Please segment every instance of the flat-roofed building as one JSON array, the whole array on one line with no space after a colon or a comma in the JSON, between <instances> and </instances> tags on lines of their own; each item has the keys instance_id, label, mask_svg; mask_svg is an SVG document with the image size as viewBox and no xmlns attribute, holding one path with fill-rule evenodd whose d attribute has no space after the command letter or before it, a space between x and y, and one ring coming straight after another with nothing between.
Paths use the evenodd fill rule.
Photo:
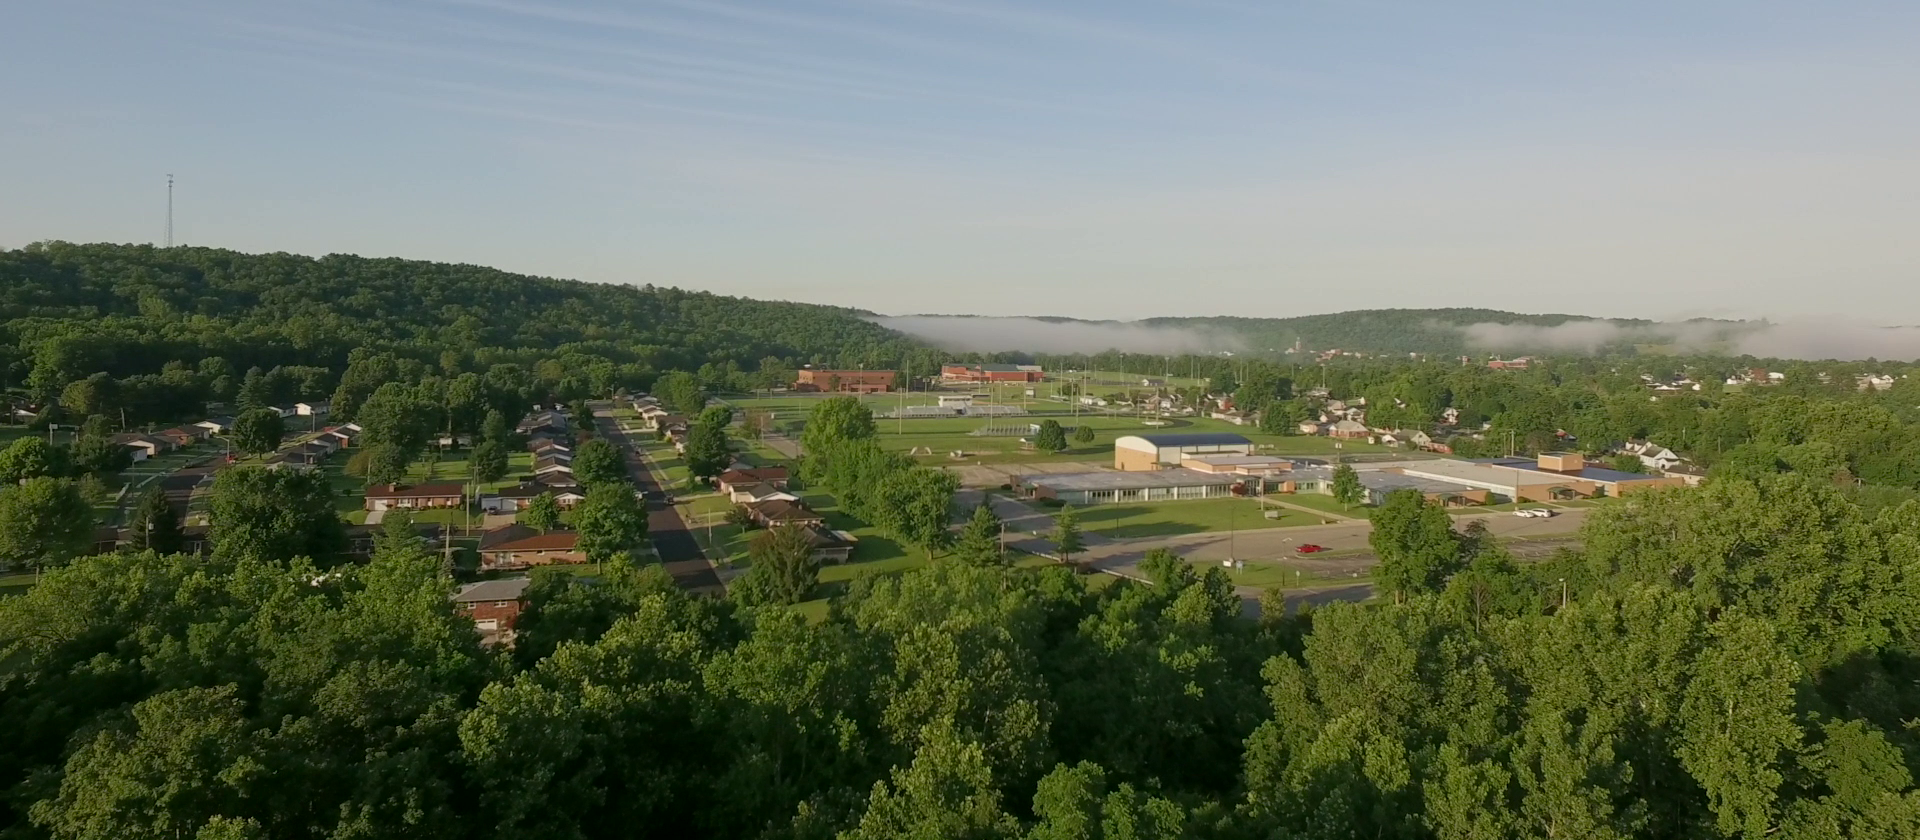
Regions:
<instances>
[{"instance_id":1,"label":"flat-roofed building","mask_svg":"<svg viewBox=\"0 0 1920 840\"><path fill-rule=\"evenodd\" d=\"M1080 506L1121 503L1231 497L1234 493L1234 487L1249 480L1242 476L1218 474L1182 468L1149 471L1082 473L1026 476L1021 481L1021 487L1031 498L1056 499L1067 504Z\"/></svg>"},{"instance_id":2,"label":"flat-roofed building","mask_svg":"<svg viewBox=\"0 0 1920 840\"><path fill-rule=\"evenodd\" d=\"M1230 474L1254 476L1270 476L1290 472L1294 466L1293 460L1274 456L1225 454L1221 455L1192 455L1183 458L1179 465L1183 468L1218 474Z\"/></svg>"}]
</instances>

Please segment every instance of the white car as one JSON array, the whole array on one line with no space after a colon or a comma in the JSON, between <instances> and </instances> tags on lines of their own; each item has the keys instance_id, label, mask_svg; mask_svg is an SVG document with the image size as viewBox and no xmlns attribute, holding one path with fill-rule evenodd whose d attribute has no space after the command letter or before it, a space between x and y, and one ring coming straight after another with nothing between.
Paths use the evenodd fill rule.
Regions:
<instances>
[{"instance_id":1,"label":"white car","mask_svg":"<svg viewBox=\"0 0 1920 840\"><path fill-rule=\"evenodd\" d=\"M1549 518L1553 516L1555 512L1550 509L1521 509L1515 511L1516 516L1527 518Z\"/></svg>"}]
</instances>

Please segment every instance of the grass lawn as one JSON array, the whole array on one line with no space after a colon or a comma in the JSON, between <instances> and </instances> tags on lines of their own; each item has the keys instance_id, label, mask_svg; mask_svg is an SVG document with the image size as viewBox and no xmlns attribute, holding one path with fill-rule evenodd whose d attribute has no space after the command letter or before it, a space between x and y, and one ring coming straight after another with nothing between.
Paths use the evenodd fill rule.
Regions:
<instances>
[{"instance_id":1,"label":"grass lawn","mask_svg":"<svg viewBox=\"0 0 1920 840\"><path fill-rule=\"evenodd\" d=\"M1296 511L1268 507L1268 511L1279 511L1280 517L1272 519L1266 518L1254 500L1227 498L1092 506L1075 510L1082 531L1115 538L1133 538L1283 527L1321 524L1318 518Z\"/></svg>"},{"instance_id":2,"label":"grass lawn","mask_svg":"<svg viewBox=\"0 0 1920 840\"><path fill-rule=\"evenodd\" d=\"M1371 579L1370 574L1330 576L1303 569L1282 561L1248 561L1244 570L1236 571L1225 569L1216 561L1188 561L1198 572L1209 568L1220 568L1226 573L1233 584L1267 589L1274 588L1289 589L1305 587L1365 582Z\"/></svg>"},{"instance_id":3,"label":"grass lawn","mask_svg":"<svg viewBox=\"0 0 1920 840\"><path fill-rule=\"evenodd\" d=\"M1292 494L1277 494L1269 497L1277 501L1321 511L1354 519L1369 519L1373 509L1364 505L1343 506L1331 496L1314 493L1296 493Z\"/></svg>"},{"instance_id":4,"label":"grass lawn","mask_svg":"<svg viewBox=\"0 0 1920 840\"><path fill-rule=\"evenodd\" d=\"M25 594L34 584L36 576L32 573L0 575L0 598Z\"/></svg>"}]
</instances>

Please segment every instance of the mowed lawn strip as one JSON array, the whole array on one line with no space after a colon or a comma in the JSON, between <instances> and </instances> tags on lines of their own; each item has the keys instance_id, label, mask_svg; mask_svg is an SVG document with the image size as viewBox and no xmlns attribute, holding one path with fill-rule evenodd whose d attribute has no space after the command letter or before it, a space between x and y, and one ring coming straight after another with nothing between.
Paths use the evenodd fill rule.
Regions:
<instances>
[{"instance_id":1,"label":"mowed lawn strip","mask_svg":"<svg viewBox=\"0 0 1920 840\"><path fill-rule=\"evenodd\" d=\"M1321 524L1318 518L1301 512L1267 506L1264 512L1256 500L1237 498L1096 505L1074 510L1081 531L1118 539L1166 536ZM1278 514L1274 519L1264 516L1268 512ZM1042 508L1050 515L1059 510Z\"/></svg>"}]
</instances>

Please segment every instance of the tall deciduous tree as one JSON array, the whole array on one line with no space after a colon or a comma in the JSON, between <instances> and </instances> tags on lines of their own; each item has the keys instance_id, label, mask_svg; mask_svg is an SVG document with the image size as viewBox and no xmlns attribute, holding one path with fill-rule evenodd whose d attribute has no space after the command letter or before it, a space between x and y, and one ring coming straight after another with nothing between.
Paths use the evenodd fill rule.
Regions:
<instances>
[{"instance_id":1,"label":"tall deciduous tree","mask_svg":"<svg viewBox=\"0 0 1920 840\"><path fill-rule=\"evenodd\" d=\"M1372 525L1369 542L1380 562L1376 575L1382 588L1400 597L1437 591L1459 565L1460 546L1449 517L1437 504L1430 503L1417 491L1408 489L1391 492L1371 517Z\"/></svg>"},{"instance_id":2,"label":"tall deciduous tree","mask_svg":"<svg viewBox=\"0 0 1920 840\"><path fill-rule=\"evenodd\" d=\"M480 441L473 449L469 456L471 462L470 471L475 480L484 483L496 482L505 477L509 467L509 455L505 443L499 440L488 438Z\"/></svg>"},{"instance_id":3,"label":"tall deciduous tree","mask_svg":"<svg viewBox=\"0 0 1920 840\"><path fill-rule=\"evenodd\" d=\"M28 479L45 476L58 475L62 470L61 453L41 436L29 436L18 439L0 452L0 485L12 485Z\"/></svg>"},{"instance_id":4,"label":"tall deciduous tree","mask_svg":"<svg viewBox=\"0 0 1920 840\"><path fill-rule=\"evenodd\" d=\"M798 526L784 525L757 533L749 543L750 568L734 590L740 602L751 605L772 604L790 605L804 601L819 582L819 562L815 559L813 543L808 532Z\"/></svg>"},{"instance_id":5,"label":"tall deciduous tree","mask_svg":"<svg viewBox=\"0 0 1920 840\"><path fill-rule=\"evenodd\" d=\"M647 516L633 489L623 482L606 482L589 487L584 500L577 505L573 513L573 521L581 549L593 562L605 562L628 556L644 547L648 530Z\"/></svg>"},{"instance_id":6,"label":"tall deciduous tree","mask_svg":"<svg viewBox=\"0 0 1920 840\"><path fill-rule=\"evenodd\" d=\"M227 560L282 561L305 556L324 566L335 562L346 548L344 526L336 510L332 488L325 474L317 471L271 470L255 467L236 467L219 472L213 484L208 508L209 534L216 556Z\"/></svg>"},{"instance_id":7,"label":"tall deciduous tree","mask_svg":"<svg viewBox=\"0 0 1920 840\"><path fill-rule=\"evenodd\" d=\"M517 519L520 523L544 532L550 531L558 525L561 519L561 510L555 497L551 492L543 492L531 498L525 508L519 512Z\"/></svg>"},{"instance_id":8,"label":"tall deciduous tree","mask_svg":"<svg viewBox=\"0 0 1920 840\"><path fill-rule=\"evenodd\" d=\"M42 568L63 563L90 548L95 522L90 505L72 481L40 476L15 486L0 487L0 562L13 567Z\"/></svg>"},{"instance_id":9,"label":"tall deciduous tree","mask_svg":"<svg viewBox=\"0 0 1920 840\"><path fill-rule=\"evenodd\" d=\"M1035 448L1043 452L1057 452L1063 450L1067 447L1067 438L1063 426L1057 421L1048 417L1039 424L1039 429L1034 435L1032 441Z\"/></svg>"},{"instance_id":10,"label":"tall deciduous tree","mask_svg":"<svg viewBox=\"0 0 1920 840\"><path fill-rule=\"evenodd\" d=\"M1070 563L1073 556L1084 549L1084 544L1074 511L1070 506L1062 508L1055 516L1054 539L1056 543L1056 558L1063 563Z\"/></svg>"},{"instance_id":11,"label":"tall deciduous tree","mask_svg":"<svg viewBox=\"0 0 1920 840\"><path fill-rule=\"evenodd\" d=\"M277 448L285 432L284 421L276 409L262 407L245 411L235 420L232 437L235 447L246 453L263 453L270 452Z\"/></svg>"},{"instance_id":12,"label":"tall deciduous tree","mask_svg":"<svg viewBox=\"0 0 1920 840\"><path fill-rule=\"evenodd\" d=\"M732 458L732 454L727 431L732 418L732 410L724 406L715 406L706 409L701 413L689 431L685 449L685 458L690 476L699 480L711 479L725 471Z\"/></svg>"},{"instance_id":13,"label":"tall deciduous tree","mask_svg":"<svg viewBox=\"0 0 1920 840\"><path fill-rule=\"evenodd\" d=\"M588 486L611 482L624 484L626 469L621 451L617 446L603 439L596 438L580 445L571 464L575 478L581 483Z\"/></svg>"},{"instance_id":14,"label":"tall deciduous tree","mask_svg":"<svg viewBox=\"0 0 1920 840\"><path fill-rule=\"evenodd\" d=\"M653 390L655 395L674 412L690 417L698 415L705 408L707 396L700 383L693 374L682 371L671 371L655 382Z\"/></svg>"}]
</instances>

